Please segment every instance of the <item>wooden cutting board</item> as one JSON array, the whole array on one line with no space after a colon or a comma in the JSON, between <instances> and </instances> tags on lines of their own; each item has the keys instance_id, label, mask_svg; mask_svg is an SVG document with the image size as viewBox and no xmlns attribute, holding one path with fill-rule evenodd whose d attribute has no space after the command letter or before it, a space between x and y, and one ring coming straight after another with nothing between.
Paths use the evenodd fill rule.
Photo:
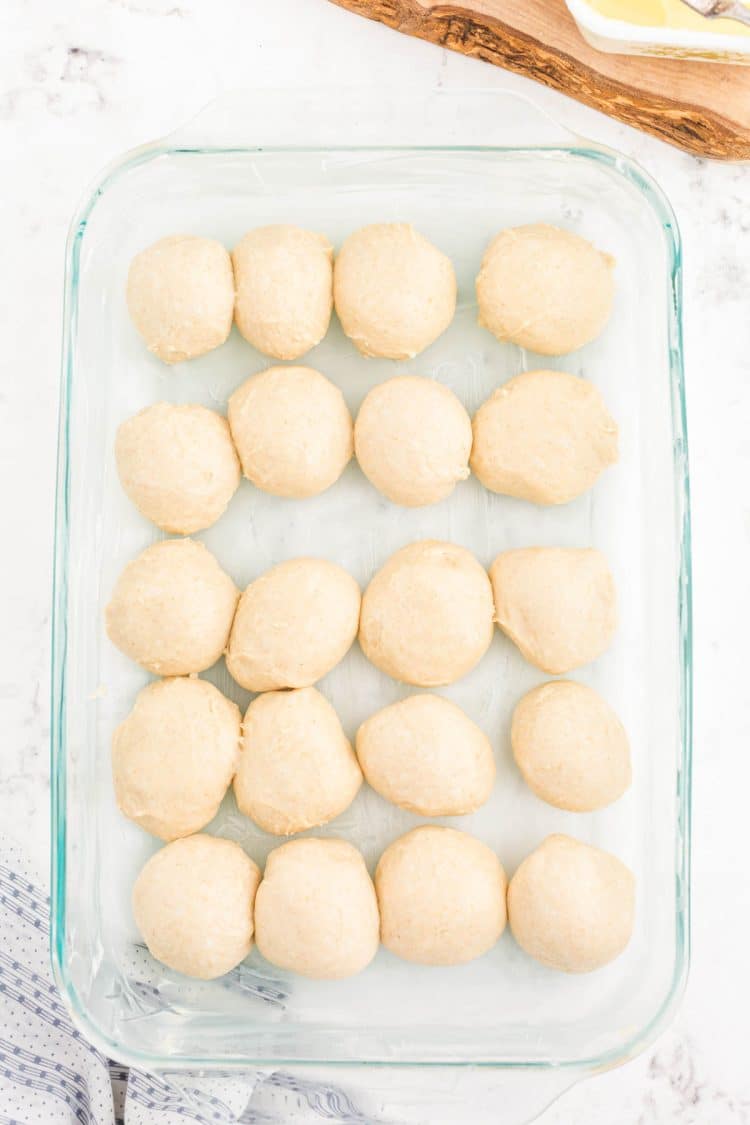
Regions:
<instances>
[{"instance_id":1,"label":"wooden cutting board","mask_svg":"<svg viewBox=\"0 0 750 1125\"><path fill-rule=\"evenodd\" d=\"M403 32L470 55L531 78L696 155L728 160L750 160L750 66L742 66L605 54L585 43L563 0L466 0L465 4L444 3L439 0L331 0L338 5Z\"/></svg>"}]
</instances>

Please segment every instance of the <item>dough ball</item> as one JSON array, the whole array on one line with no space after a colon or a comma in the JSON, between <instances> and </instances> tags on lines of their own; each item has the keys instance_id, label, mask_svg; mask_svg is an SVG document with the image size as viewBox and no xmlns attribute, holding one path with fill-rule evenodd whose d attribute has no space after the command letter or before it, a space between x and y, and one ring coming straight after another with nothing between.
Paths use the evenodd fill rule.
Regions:
<instances>
[{"instance_id":1,"label":"dough ball","mask_svg":"<svg viewBox=\"0 0 750 1125\"><path fill-rule=\"evenodd\" d=\"M142 514L163 530L177 534L189 534L209 527L223 514L240 481L240 468L227 421L217 413L200 405L178 405L159 402L124 421L118 429L115 442L115 453L119 477L124 491Z\"/></svg>"},{"instance_id":2,"label":"dough ball","mask_svg":"<svg viewBox=\"0 0 750 1125\"><path fill-rule=\"evenodd\" d=\"M488 951L500 937L506 925L506 877L498 858L487 846L471 835L449 828L423 825L400 837L386 849L377 865L375 883L381 917L381 940L388 949L408 961L431 965L454 965L470 961Z\"/></svg>"},{"instance_id":3,"label":"dough ball","mask_svg":"<svg viewBox=\"0 0 750 1125\"><path fill-rule=\"evenodd\" d=\"M129 715L115 730L112 745L112 766L115 794L120 811L147 831L165 840L187 836L205 827L215 816L233 777L239 756L240 732L240 712L236 705L227 699L211 683L195 678L175 678L152 682L140 692Z\"/></svg>"},{"instance_id":4,"label":"dough ball","mask_svg":"<svg viewBox=\"0 0 750 1125\"><path fill-rule=\"evenodd\" d=\"M375 891L361 854L348 842L332 838L303 838L286 843L269 853L262 883L256 901L256 941L260 953L274 965L309 978L336 979L351 976L363 970L374 957L379 945L379 917Z\"/></svg>"},{"instance_id":5,"label":"dough ball","mask_svg":"<svg viewBox=\"0 0 750 1125\"><path fill-rule=\"evenodd\" d=\"M613 579L605 558L598 550L538 547L512 550L499 554L489 570L494 595L496 620L500 628L517 645L525 659L548 674L563 674L594 660L608 648L617 625L616 593Z\"/></svg>"},{"instance_id":6,"label":"dough ball","mask_svg":"<svg viewBox=\"0 0 750 1125\"><path fill-rule=\"evenodd\" d=\"M259 868L235 842L204 835L194 835L166 844L149 859L138 876L133 891L133 908L136 924L152 956L170 968L189 976L209 980L227 973L247 956L252 945L253 927L253 905L261 876Z\"/></svg>"},{"instance_id":7,"label":"dough ball","mask_svg":"<svg viewBox=\"0 0 750 1125\"><path fill-rule=\"evenodd\" d=\"M478 478L489 490L541 504L564 504L591 488L603 470L618 460L618 430L597 389L584 379L560 372L541 370L518 375L497 389L480 408L473 421L474 441L470 465Z\"/></svg>"},{"instance_id":8,"label":"dough ball","mask_svg":"<svg viewBox=\"0 0 750 1125\"><path fill-rule=\"evenodd\" d=\"M610 315L614 296L613 258L579 236L547 224L534 224L505 230L496 236L485 252L476 284L480 323L501 340L507 340L539 354L560 355L573 351L596 338L602 331Z\"/></svg>"},{"instance_id":9,"label":"dough ball","mask_svg":"<svg viewBox=\"0 0 750 1125\"><path fill-rule=\"evenodd\" d=\"M147 348L167 364L173 364L205 354L225 342L231 330L234 305L234 283L230 256L224 246L212 239L186 235L176 235L161 239L137 255L131 263L127 284L127 304L133 324L145 341Z\"/></svg>"},{"instance_id":10,"label":"dough ball","mask_svg":"<svg viewBox=\"0 0 750 1125\"><path fill-rule=\"evenodd\" d=\"M608 704L592 689L582 684L566 681L553 681L537 687L524 696L515 709L512 720L511 739L515 760L526 782L536 795L553 806L571 811L584 812L600 809L617 800L631 784L630 754L627 735L620 721Z\"/></svg>"},{"instance_id":11,"label":"dough ball","mask_svg":"<svg viewBox=\"0 0 750 1125\"><path fill-rule=\"evenodd\" d=\"M318 681L343 659L357 635L361 599L358 585L342 567L323 559L299 558L278 564L249 585L240 599L228 646L227 667L234 679L248 690L257 692L309 686Z\"/></svg>"},{"instance_id":12,"label":"dough ball","mask_svg":"<svg viewBox=\"0 0 750 1125\"><path fill-rule=\"evenodd\" d=\"M351 804L362 783L362 775L352 748L330 703L313 686L291 691L269 692L258 696L248 707L243 724L242 751L234 783L234 790L239 810L266 831L278 835L288 835L325 824L335 818Z\"/></svg>"},{"instance_id":13,"label":"dough ball","mask_svg":"<svg viewBox=\"0 0 750 1125\"><path fill-rule=\"evenodd\" d=\"M364 654L376 667L398 680L419 686L438 686L454 682L474 668L489 647L493 633L492 591L486 572L467 549L450 543L427 540L411 544L396 552L372 579L363 596L359 640Z\"/></svg>"},{"instance_id":14,"label":"dough ball","mask_svg":"<svg viewBox=\"0 0 750 1125\"><path fill-rule=\"evenodd\" d=\"M632 873L620 860L608 853L564 835L551 835L524 860L511 879L508 895L509 922L514 937L524 951L546 966L566 972L588 972L601 967L617 957L626 947L632 934L634 913L635 883Z\"/></svg>"},{"instance_id":15,"label":"dough ball","mask_svg":"<svg viewBox=\"0 0 750 1125\"><path fill-rule=\"evenodd\" d=\"M202 671L213 665L224 652L237 603L238 591L215 558L201 542L189 539L173 539L154 543L125 567L118 580L106 611L106 626L109 637L120 650L155 675L178 676Z\"/></svg>"},{"instance_id":16,"label":"dough ball","mask_svg":"<svg viewBox=\"0 0 750 1125\"><path fill-rule=\"evenodd\" d=\"M352 420L341 391L320 373L308 367L273 367L250 378L231 395L228 406L229 423L245 476L259 488L274 495L293 498L304 498L319 494L328 488L338 479L351 458L353 451L353 431Z\"/></svg>"},{"instance_id":17,"label":"dough ball","mask_svg":"<svg viewBox=\"0 0 750 1125\"><path fill-rule=\"evenodd\" d=\"M360 467L374 486L394 503L412 507L435 503L451 494L457 482L469 476L468 462L472 443L471 422L462 404L448 388L428 378L402 375L377 385L367 395L362 404L355 425L355 453Z\"/></svg>"},{"instance_id":18,"label":"dough ball","mask_svg":"<svg viewBox=\"0 0 750 1125\"><path fill-rule=\"evenodd\" d=\"M289 225L273 225L252 230L243 237L232 253L236 291L235 320L240 333L258 350L277 359L292 360L299 358L323 339L328 329L332 308L333 251L325 236Z\"/></svg>"},{"instance_id":19,"label":"dough ball","mask_svg":"<svg viewBox=\"0 0 750 1125\"><path fill-rule=\"evenodd\" d=\"M407 223L365 225L346 239L335 261L334 276L334 297L336 310L344 331L363 355L397 359L411 359L428 347L442 334L452 321L455 311L457 286L452 262Z\"/></svg>"},{"instance_id":20,"label":"dough ball","mask_svg":"<svg viewBox=\"0 0 750 1125\"><path fill-rule=\"evenodd\" d=\"M357 755L368 784L385 798L410 811L425 816L454 816L473 812L488 799L495 779L495 765L491 744L483 732L451 701L435 695L420 693L381 709L361 725L356 736Z\"/></svg>"}]
</instances>

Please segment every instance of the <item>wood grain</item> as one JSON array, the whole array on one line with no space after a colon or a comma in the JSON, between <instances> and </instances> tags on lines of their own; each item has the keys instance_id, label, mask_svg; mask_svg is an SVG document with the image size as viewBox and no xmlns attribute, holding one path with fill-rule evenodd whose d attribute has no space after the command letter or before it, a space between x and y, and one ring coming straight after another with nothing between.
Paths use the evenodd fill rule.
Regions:
<instances>
[{"instance_id":1,"label":"wood grain","mask_svg":"<svg viewBox=\"0 0 750 1125\"><path fill-rule=\"evenodd\" d=\"M727 160L750 160L750 67L605 54L589 46L581 36L563 0L472 0L465 6L433 0L331 0L338 5L400 31L492 63L563 92L592 107L696 155Z\"/></svg>"}]
</instances>

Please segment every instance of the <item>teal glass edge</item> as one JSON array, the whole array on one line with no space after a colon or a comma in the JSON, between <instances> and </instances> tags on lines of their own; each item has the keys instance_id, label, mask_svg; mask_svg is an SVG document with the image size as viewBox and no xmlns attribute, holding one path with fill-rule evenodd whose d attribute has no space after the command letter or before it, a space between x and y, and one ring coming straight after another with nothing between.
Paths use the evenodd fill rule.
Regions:
<instances>
[{"instance_id":1,"label":"teal glass edge","mask_svg":"<svg viewBox=\"0 0 750 1125\"><path fill-rule=\"evenodd\" d=\"M92 1019L68 974L65 960L67 829L66 806L65 683L67 640L68 541L70 496L69 411L78 311L81 246L88 220L99 198L115 180L137 166L162 156L223 155L258 152L314 153L322 150L315 146L176 147L158 144L139 147L108 167L73 217L66 242L61 377L59 407L51 627L50 763L51 786L51 891L50 952L54 978L76 1026L94 1046L120 1061L148 1069L242 1069L251 1066L309 1066L323 1063L343 1069L363 1064L380 1067L484 1067L502 1069L604 1071L640 1054L666 1027L685 990L690 963L690 905L693 649L691 525L689 467L682 325L682 244L676 217L668 199L648 173L616 151L593 145L489 146L325 145L327 152L387 152L533 154L544 153L600 163L632 184L646 199L662 227L669 257L668 331L676 519L679 554L678 592L680 744L677 790L675 960L670 987L648 1023L624 1045L589 1059L519 1060L492 1059L407 1061L259 1058L177 1058L121 1049Z\"/></svg>"}]
</instances>

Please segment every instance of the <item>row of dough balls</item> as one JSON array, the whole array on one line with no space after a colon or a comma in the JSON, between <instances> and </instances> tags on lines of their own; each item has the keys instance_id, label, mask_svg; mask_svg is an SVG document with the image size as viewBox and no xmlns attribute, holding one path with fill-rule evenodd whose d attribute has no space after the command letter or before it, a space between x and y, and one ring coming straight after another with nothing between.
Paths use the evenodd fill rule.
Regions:
<instances>
[{"instance_id":1,"label":"row of dough balls","mask_svg":"<svg viewBox=\"0 0 750 1125\"><path fill-rule=\"evenodd\" d=\"M149 350L169 365L200 356L226 342L234 319L240 332L255 348L274 358L296 360L320 342L326 333L334 305L344 331L363 355L408 360L424 350L447 329L455 314L457 287L452 261L407 223L367 225L347 237L333 264L333 249L324 236L286 224L254 229L244 236L230 255L217 240L180 234L161 239L138 254L130 265L126 297L131 318ZM505 229L493 239L486 250L476 282L479 322L496 336L541 354L562 355L580 347L600 334L610 314L614 295L613 259L577 235L544 223Z\"/></svg>"},{"instance_id":2,"label":"row of dough balls","mask_svg":"<svg viewBox=\"0 0 750 1125\"><path fill-rule=\"evenodd\" d=\"M325 491L338 480L353 454L370 482L392 502L413 508L445 499L472 470L488 490L542 504L564 504L591 488L602 471L618 459L618 430L597 389L585 379L562 372L542 370L518 374L496 390L471 419L454 392L428 377L399 376L376 386L365 397L354 425L341 391L323 375L308 367L273 367L247 379L229 398L228 419L201 405L154 404L123 422L116 433L115 454L122 487L141 513L165 531L185 535L207 528L222 515L239 484L240 470L260 490L287 498L306 498Z\"/></svg>"},{"instance_id":3,"label":"row of dough balls","mask_svg":"<svg viewBox=\"0 0 750 1125\"><path fill-rule=\"evenodd\" d=\"M133 888L135 921L153 957L176 971L202 979L213 979L231 970L250 953L253 937L262 956L278 968L316 979L344 978L360 972L372 961L380 944L408 962L439 966L457 965L477 958L492 949L508 923L515 939L525 952L548 967L567 972L590 972L608 963L625 949L633 931L635 883L632 873L616 856L564 835L551 835L522 862L508 885L503 867L494 852L472 835L447 827L421 826L396 839L379 858L373 884L361 853L349 843L335 838L305 838L285 843L268 855L264 874L235 842L197 834L168 844L148 859Z\"/></svg>"},{"instance_id":4,"label":"row of dough balls","mask_svg":"<svg viewBox=\"0 0 750 1125\"><path fill-rule=\"evenodd\" d=\"M331 704L313 687L260 694L251 702L241 723L239 708L210 683L191 676L154 681L140 692L129 715L115 730L111 749L114 790L120 810L145 830L167 841L200 832L213 818L232 783L239 810L272 835L290 835L327 824L349 807L365 779L376 792L401 808L422 816L458 816L473 812L488 799L497 776L491 742L457 705L437 695L417 694L379 710L358 728L353 749ZM516 706L511 725L511 745L517 765L534 794L555 807L578 812L596 811L619 799L631 782L628 736L614 711L592 688L570 681L552 681L531 690Z\"/></svg>"},{"instance_id":5,"label":"row of dough balls","mask_svg":"<svg viewBox=\"0 0 750 1125\"><path fill-rule=\"evenodd\" d=\"M311 686L341 662L358 635L362 652L374 666L399 681L421 687L447 686L477 666L492 641L495 621L531 664L552 675L565 674L598 658L609 646L617 624L615 584L604 556L596 549L535 547L509 550L498 555L487 572L470 551L453 543L430 540L414 542L396 552L372 578L363 595L348 571L326 559L300 558L279 563L249 584L242 596L206 546L193 539L170 539L153 544L122 570L105 613L109 638L123 652L155 675L176 676L198 673L212 666L224 653L229 674L243 687L254 692Z\"/></svg>"}]
</instances>

